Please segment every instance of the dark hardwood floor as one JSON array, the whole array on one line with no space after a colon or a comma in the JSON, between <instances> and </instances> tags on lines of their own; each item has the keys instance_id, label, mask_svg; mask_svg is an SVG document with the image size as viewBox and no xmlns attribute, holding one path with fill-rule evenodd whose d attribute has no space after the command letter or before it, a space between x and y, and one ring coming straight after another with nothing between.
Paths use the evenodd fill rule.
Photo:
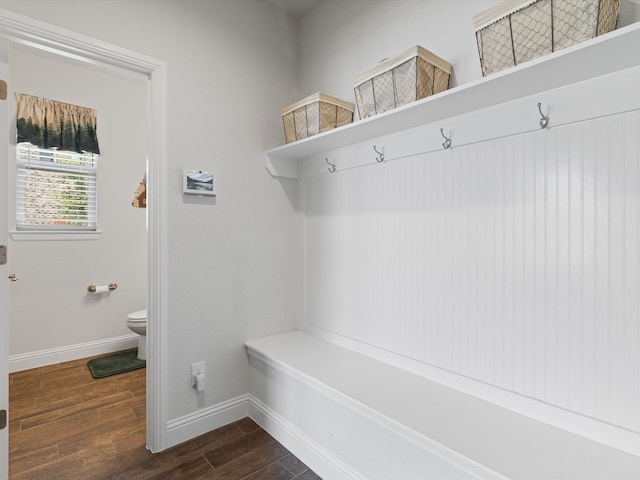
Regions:
<instances>
[{"instance_id":1,"label":"dark hardwood floor","mask_svg":"<svg viewBox=\"0 0 640 480\"><path fill-rule=\"evenodd\" d=\"M245 418L161 453L151 454L145 447L145 369L93 380L84 359L10 374L9 382L10 408L9 442L10 480L106 480L179 479L196 480L215 479L238 480L316 480L320 478L249 418Z\"/></svg>"}]
</instances>

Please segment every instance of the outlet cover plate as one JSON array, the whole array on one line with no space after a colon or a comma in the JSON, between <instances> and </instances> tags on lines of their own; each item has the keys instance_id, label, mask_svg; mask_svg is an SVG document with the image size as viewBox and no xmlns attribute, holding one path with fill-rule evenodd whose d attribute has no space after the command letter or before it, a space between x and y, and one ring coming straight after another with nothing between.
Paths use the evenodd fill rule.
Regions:
<instances>
[{"instance_id":1,"label":"outlet cover plate","mask_svg":"<svg viewBox=\"0 0 640 480\"><path fill-rule=\"evenodd\" d=\"M195 363L191 365L191 373L192 385L196 384L195 383L195 376L199 374L205 374L205 362L203 361L201 362Z\"/></svg>"}]
</instances>

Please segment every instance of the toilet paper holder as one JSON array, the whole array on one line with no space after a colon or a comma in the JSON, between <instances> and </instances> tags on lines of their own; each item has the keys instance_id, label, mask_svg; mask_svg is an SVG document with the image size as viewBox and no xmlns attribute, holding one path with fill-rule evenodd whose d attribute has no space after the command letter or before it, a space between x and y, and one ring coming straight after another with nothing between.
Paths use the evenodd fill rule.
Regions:
<instances>
[{"instance_id":1,"label":"toilet paper holder","mask_svg":"<svg viewBox=\"0 0 640 480\"><path fill-rule=\"evenodd\" d=\"M98 289L100 287L98 287L94 284L90 284L87 288L88 292L93 293L95 293ZM118 286L117 285L116 283L112 282L107 287L109 291L111 291L116 290Z\"/></svg>"}]
</instances>

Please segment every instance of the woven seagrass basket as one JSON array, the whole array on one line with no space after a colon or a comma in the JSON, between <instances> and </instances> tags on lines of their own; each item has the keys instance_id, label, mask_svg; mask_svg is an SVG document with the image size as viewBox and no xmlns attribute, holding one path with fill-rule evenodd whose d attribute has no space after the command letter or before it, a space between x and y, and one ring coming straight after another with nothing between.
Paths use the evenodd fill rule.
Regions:
<instances>
[{"instance_id":1,"label":"woven seagrass basket","mask_svg":"<svg viewBox=\"0 0 640 480\"><path fill-rule=\"evenodd\" d=\"M361 120L366 118L417 100L439 93L448 89L451 70L451 64L420 46L416 46L396 56L382 61L374 67L358 75L353 79L356 102Z\"/></svg>"},{"instance_id":2,"label":"woven seagrass basket","mask_svg":"<svg viewBox=\"0 0 640 480\"><path fill-rule=\"evenodd\" d=\"M299 140L345 125L352 123L355 104L318 92L282 109L281 113L283 122L286 144Z\"/></svg>"},{"instance_id":3,"label":"woven seagrass basket","mask_svg":"<svg viewBox=\"0 0 640 480\"><path fill-rule=\"evenodd\" d=\"M488 75L573 45L616 29L621 0L507 0L473 17L479 54L483 76Z\"/></svg>"}]
</instances>

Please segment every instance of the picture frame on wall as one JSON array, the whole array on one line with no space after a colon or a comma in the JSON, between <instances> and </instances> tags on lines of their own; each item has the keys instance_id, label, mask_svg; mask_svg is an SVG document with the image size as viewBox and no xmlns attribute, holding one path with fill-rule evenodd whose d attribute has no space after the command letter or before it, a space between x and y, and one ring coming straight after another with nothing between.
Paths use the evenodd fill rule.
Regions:
<instances>
[{"instance_id":1,"label":"picture frame on wall","mask_svg":"<svg viewBox=\"0 0 640 480\"><path fill-rule=\"evenodd\" d=\"M184 170L183 175L183 194L187 195L204 196L215 196L214 174L201 170Z\"/></svg>"}]
</instances>

